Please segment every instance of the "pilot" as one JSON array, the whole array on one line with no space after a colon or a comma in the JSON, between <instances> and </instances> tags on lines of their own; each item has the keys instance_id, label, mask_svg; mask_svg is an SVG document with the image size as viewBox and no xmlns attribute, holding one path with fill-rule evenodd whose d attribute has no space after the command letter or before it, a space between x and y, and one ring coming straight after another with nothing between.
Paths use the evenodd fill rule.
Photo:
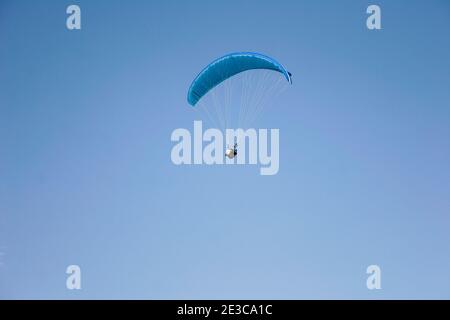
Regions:
<instances>
[{"instance_id":1,"label":"pilot","mask_svg":"<svg viewBox=\"0 0 450 320\"><path fill-rule=\"evenodd\" d=\"M229 148L226 150L225 155L226 156L230 159L233 159L237 154L237 143L235 143L233 148Z\"/></svg>"}]
</instances>

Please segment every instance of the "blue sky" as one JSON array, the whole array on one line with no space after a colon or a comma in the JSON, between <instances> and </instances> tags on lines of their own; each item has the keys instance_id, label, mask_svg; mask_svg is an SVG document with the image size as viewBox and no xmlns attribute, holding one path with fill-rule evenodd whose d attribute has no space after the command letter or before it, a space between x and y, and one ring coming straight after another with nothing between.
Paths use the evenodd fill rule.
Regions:
<instances>
[{"instance_id":1,"label":"blue sky","mask_svg":"<svg viewBox=\"0 0 450 320\"><path fill-rule=\"evenodd\" d=\"M231 298L332 298L386 299L396 298L450 298L450 58L450 4L446 1L193 1L1 1L0 6L0 270L0 298L122 298L126 299ZM278 58L294 75L294 83L258 121L260 128L280 128L280 172L274 176L260 176L256 166L174 166L170 159L170 133L177 128L190 128L197 117L188 106L185 95L192 79L210 60L234 51L256 51ZM382 31L369 31L366 27L366 6L377 3L382 9ZM78 3L82 12L82 30L69 32L66 27L66 7ZM82 269L82 290L67 290L65 269L75 263ZM365 269L375 263L382 269L382 290L367 290Z\"/></svg>"}]
</instances>

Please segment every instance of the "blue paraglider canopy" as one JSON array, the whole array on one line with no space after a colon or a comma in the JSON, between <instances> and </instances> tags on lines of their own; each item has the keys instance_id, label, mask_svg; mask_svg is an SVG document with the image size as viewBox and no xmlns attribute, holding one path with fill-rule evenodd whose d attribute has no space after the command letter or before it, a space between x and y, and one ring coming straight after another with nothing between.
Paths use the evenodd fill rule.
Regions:
<instances>
[{"instance_id":1,"label":"blue paraglider canopy","mask_svg":"<svg viewBox=\"0 0 450 320\"><path fill-rule=\"evenodd\" d=\"M292 84L291 75L279 62L267 56L258 53L246 52L239 52L226 55L214 61L204 68L194 80L189 89L187 99L190 105L195 106L200 99L207 93L216 86L227 79L237 74L248 70L263 69L271 70L282 73L287 81Z\"/></svg>"}]
</instances>

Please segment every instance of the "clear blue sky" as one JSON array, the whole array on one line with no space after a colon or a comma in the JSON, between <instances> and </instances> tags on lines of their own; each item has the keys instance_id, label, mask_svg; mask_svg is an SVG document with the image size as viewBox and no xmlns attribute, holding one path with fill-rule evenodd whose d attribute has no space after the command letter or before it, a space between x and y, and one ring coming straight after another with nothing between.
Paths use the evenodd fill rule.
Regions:
<instances>
[{"instance_id":1,"label":"clear blue sky","mask_svg":"<svg viewBox=\"0 0 450 320\"><path fill-rule=\"evenodd\" d=\"M0 298L153 298L291 298L450 298L450 3L446 1L131 1L2 1L0 10ZM280 172L274 176L260 176L256 166L174 166L170 159L170 132L179 127L191 128L196 117L186 103L186 92L194 76L212 59L233 51L257 51L276 57L294 74L294 84L278 99L278 105L260 119L259 127L280 128ZM366 7L376 2L382 8L382 31L369 31L366 27ZM82 268L82 291L67 291L65 268L72 263ZM82 31L66 30L66 6L78 3L82 11ZM366 287L366 268L375 263L382 269L382 290L370 292Z\"/></svg>"}]
</instances>

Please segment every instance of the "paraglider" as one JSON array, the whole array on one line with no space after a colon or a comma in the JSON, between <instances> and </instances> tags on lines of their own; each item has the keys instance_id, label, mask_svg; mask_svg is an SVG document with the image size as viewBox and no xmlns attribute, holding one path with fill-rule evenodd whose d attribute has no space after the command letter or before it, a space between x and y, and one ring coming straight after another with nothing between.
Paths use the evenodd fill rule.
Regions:
<instances>
[{"instance_id":1,"label":"paraglider","mask_svg":"<svg viewBox=\"0 0 450 320\"><path fill-rule=\"evenodd\" d=\"M292 85L291 73L288 72L282 65L272 58L258 53L246 52L239 52L226 55L214 61L204 68L194 80L189 88L187 100L193 107L207 93L216 86L227 79L239 73L250 70L261 69L271 70L279 72L284 75L287 81Z\"/></svg>"},{"instance_id":2,"label":"paraglider","mask_svg":"<svg viewBox=\"0 0 450 320\"><path fill-rule=\"evenodd\" d=\"M217 125L217 123L211 115L215 109L217 116L219 126L224 132L230 122L228 118L230 114L230 104L240 104L238 119L239 119L238 128L243 127L256 119L258 114L262 111L265 98L271 95L275 95L277 89L284 83L292 84L292 74L285 69L281 64L274 59L263 54L252 52L239 52L226 55L215 60L206 66L197 76L190 85L187 96L187 101L193 107L200 106L207 95L212 92L212 102L203 104L204 110L210 121ZM233 100L229 82L245 72L246 74L240 77L242 81L236 91L241 94L240 98ZM237 155L237 149L238 143L235 143L233 147L228 146L225 152L225 156L233 160ZM254 79L249 79L246 75L248 71L267 71L267 74L255 72L256 76L263 75ZM216 92L216 88L221 86L225 91L222 99L217 97ZM271 76L276 77L275 82L268 81ZM256 89L251 89L253 85ZM210 107L212 104L214 108Z\"/></svg>"}]
</instances>

